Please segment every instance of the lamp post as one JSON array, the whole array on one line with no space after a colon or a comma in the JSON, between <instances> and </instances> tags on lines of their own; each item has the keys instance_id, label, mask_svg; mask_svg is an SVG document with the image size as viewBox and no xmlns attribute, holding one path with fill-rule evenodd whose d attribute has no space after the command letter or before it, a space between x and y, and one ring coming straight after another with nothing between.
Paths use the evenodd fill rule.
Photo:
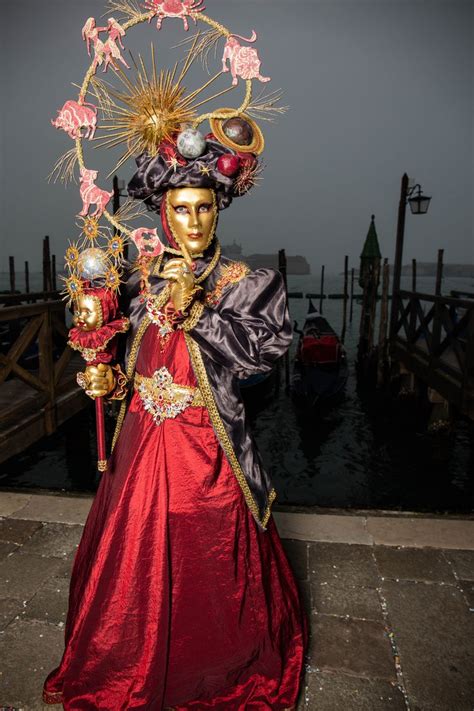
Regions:
<instances>
[{"instance_id":1,"label":"lamp post","mask_svg":"<svg viewBox=\"0 0 474 711\"><path fill-rule=\"evenodd\" d=\"M390 339L392 339L395 333L396 320L399 306L399 298L401 275L404 237L406 210L407 202L410 206L411 213L415 215L426 214L431 198L424 195L419 184L416 184L411 187L408 175L405 173L402 177L397 226L396 244L394 268L390 326Z\"/></svg>"}]
</instances>

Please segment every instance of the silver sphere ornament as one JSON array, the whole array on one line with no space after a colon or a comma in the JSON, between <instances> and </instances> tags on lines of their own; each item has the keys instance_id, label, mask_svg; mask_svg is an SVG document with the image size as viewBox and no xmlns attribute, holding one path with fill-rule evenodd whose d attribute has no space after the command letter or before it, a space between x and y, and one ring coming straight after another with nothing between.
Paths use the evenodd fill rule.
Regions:
<instances>
[{"instance_id":1,"label":"silver sphere ornament","mask_svg":"<svg viewBox=\"0 0 474 711\"><path fill-rule=\"evenodd\" d=\"M108 260L103 250L95 247L82 251L78 260L78 271L82 279L92 280L103 277L108 268L109 264Z\"/></svg>"},{"instance_id":2,"label":"silver sphere ornament","mask_svg":"<svg viewBox=\"0 0 474 711\"><path fill-rule=\"evenodd\" d=\"M177 147L179 152L184 158L191 159L197 158L202 155L205 151L207 143L202 133L198 130L189 128L182 131L178 134L177 141Z\"/></svg>"}]
</instances>

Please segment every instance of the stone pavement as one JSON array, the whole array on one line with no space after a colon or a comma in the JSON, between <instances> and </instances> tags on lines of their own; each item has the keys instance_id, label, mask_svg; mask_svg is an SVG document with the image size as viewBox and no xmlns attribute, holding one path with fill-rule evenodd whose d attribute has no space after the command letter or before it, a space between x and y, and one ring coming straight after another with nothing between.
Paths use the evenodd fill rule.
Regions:
<instances>
[{"instance_id":1,"label":"stone pavement","mask_svg":"<svg viewBox=\"0 0 474 711\"><path fill-rule=\"evenodd\" d=\"M302 513L286 509L274 515L289 558L295 571L311 624L311 639L298 711L472 711L474 707L474 520L386 514ZM6 706L29 711L51 708L41 703L41 688L44 677L59 661L62 651L70 569L92 498L0 492L0 711Z\"/></svg>"}]
</instances>

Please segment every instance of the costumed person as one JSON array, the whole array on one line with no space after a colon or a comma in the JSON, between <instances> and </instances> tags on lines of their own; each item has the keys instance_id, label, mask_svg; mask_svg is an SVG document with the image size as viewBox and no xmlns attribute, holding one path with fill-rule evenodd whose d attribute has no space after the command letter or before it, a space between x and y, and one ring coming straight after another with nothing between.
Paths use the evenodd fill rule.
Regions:
<instances>
[{"instance_id":1,"label":"costumed person","mask_svg":"<svg viewBox=\"0 0 474 711\"><path fill-rule=\"evenodd\" d=\"M251 269L222 255L216 231L220 211L254 185L259 169L258 154L263 150L263 137L256 123L241 111L226 118L211 119L212 133L205 135L181 125L161 138L154 150L144 150L136 159L137 169L128 186L129 195L159 214L167 244L163 246L155 230L141 228L131 233L140 253L128 274L122 296L123 311L130 322L124 363L100 363L87 366L80 379L91 398L122 399L111 456L99 484L74 561L71 578L64 653L58 667L44 680L43 701L48 704L62 704L67 711L93 710L254 711L294 711L302 682L308 627L300 595L270 511L276 495L249 430L238 382L254 374L268 372L289 347L293 335L281 273L271 269Z\"/></svg>"}]
</instances>

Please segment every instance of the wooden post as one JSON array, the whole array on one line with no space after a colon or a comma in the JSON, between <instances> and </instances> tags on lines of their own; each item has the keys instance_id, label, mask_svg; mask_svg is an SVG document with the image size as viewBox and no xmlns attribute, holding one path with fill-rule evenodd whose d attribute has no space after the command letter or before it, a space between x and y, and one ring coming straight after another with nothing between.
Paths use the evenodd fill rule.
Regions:
<instances>
[{"instance_id":1,"label":"wooden post","mask_svg":"<svg viewBox=\"0 0 474 711\"><path fill-rule=\"evenodd\" d=\"M351 270L351 280L350 301L350 311L349 322L352 323L353 317L353 311L354 289L354 280L355 270L353 267Z\"/></svg>"},{"instance_id":2,"label":"wooden post","mask_svg":"<svg viewBox=\"0 0 474 711\"><path fill-rule=\"evenodd\" d=\"M278 253L278 260L279 270L282 275L285 287L286 294L288 295L287 278L287 261L286 256L285 249L281 249ZM284 356L285 374L285 385L286 389L289 389L290 381L290 370L289 351L287 350Z\"/></svg>"},{"instance_id":3,"label":"wooden post","mask_svg":"<svg viewBox=\"0 0 474 711\"><path fill-rule=\"evenodd\" d=\"M416 259L412 259L412 292L410 312L409 331L409 342L411 345L414 341L416 326L417 313L416 310L417 299L415 297L417 281L417 266Z\"/></svg>"},{"instance_id":4,"label":"wooden post","mask_svg":"<svg viewBox=\"0 0 474 711\"><path fill-rule=\"evenodd\" d=\"M382 274L382 288L381 305L378 347L377 382L379 386L384 383L387 370L387 343L388 309L389 288L390 270L387 257L384 260Z\"/></svg>"},{"instance_id":5,"label":"wooden post","mask_svg":"<svg viewBox=\"0 0 474 711\"><path fill-rule=\"evenodd\" d=\"M45 405L44 413L45 421L45 430L47 435L52 434L56 428L56 412L55 395L54 372L52 323L51 318L51 312L48 307L44 314L38 336L39 356L39 377L44 385L48 400Z\"/></svg>"},{"instance_id":6,"label":"wooden post","mask_svg":"<svg viewBox=\"0 0 474 711\"><path fill-rule=\"evenodd\" d=\"M113 214L115 215L120 209L120 190L118 182L118 176L114 174L113 181ZM124 260L128 259L128 243L126 243L124 247ZM121 236L121 231L114 227L114 234L120 236Z\"/></svg>"},{"instance_id":7,"label":"wooden post","mask_svg":"<svg viewBox=\"0 0 474 711\"><path fill-rule=\"evenodd\" d=\"M440 249L438 252L437 269L435 289L436 299L434 306L434 313L432 333L432 357L430 367L436 367L436 362L438 357L436 351L438 350L441 338L441 312L443 307L440 303L441 297L441 289L443 265L443 256L444 250Z\"/></svg>"},{"instance_id":8,"label":"wooden post","mask_svg":"<svg viewBox=\"0 0 474 711\"><path fill-rule=\"evenodd\" d=\"M10 255L9 260L9 269L10 289L11 293L14 293L16 289L15 288L15 270L14 257Z\"/></svg>"},{"instance_id":9,"label":"wooden post","mask_svg":"<svg viewBox=\"0 0 474 711\"><path fill-rule=\"evenodd\" d=\"M56 263L56 255L53 254L52 257L51 261L52 267L52 290L55 291L57 290L57 284Z\"/></svg>"},{"instance_id":10,"label":"wooden post","mask_svg":"<svg viewBox=\"0 0 474 711\"><path fill-rule=\"evenodd\" d=\"M344 343L345 339L346 326L347 312L348 288L348 256L346 254L344 264L344 284L343 307L343 323L341 337L341 342Z\"/></svg>"},{"instance_id":11,"label":"wooden post","mask_svg":"<svg viewBox=\"0 0 474 711\"><path fill-rule=\"evenodd\" d=\"M28 293L30 292L29 271L29 265L28 261L25 261L25 292Z\"/></svg>"},{"instance_id":12,"label":"wooden post","mask_svg":"<svg viewBox=\"0 0 474 711\"><path fill-rule=\"evenodd\" d=\"M417 280L417 264L416 259L412 259L412 292L416 292Z\"/></svg>"},{"instance_id":13,"label":"wooden post","mask_svg":"<svg viewBox=\"0 0 474 711\"><path fill-rule=\"evenodd\" d=\"M403 253L404 231L405 227L406 211L409 178L406 173L402 176L398 214L395 257L394 265L390 326L390 340L394 337L399 308L399 295Z\"/></svg>"},{"instance_id":14,"label":"wooden post","mask_svg":"<svg viewBox=\"0 0 474 711\"><path fill-rule=\"evenodd\" d=\"M441 295L442 282L443 274L443 261L444 249L439 249L438 252L437 267L436 280L435 291L436 295Z\"/></svg>"},{"instance_id":15,"label":"wooden post","mask_svg":"<svg viewBox=\"0 0 474 711\"><path fill-rule=\"evenodd\" d=\"M326 266L322 265L321 270L320 292L319 309L320 314L324 313L323 312L324 287L324 283L325 267Z\"/></svg>"},{"instance_id":16,"label":"wooden post","mask_svg":"<svg viewBox=\"0 0 474 711\"><path fill-rule=\"evenodd\" d=\"M46 292L51 291L51 272L50 251L49 236L45 236L43 243L43 291Z\"/></svg>"}]
</instances>

